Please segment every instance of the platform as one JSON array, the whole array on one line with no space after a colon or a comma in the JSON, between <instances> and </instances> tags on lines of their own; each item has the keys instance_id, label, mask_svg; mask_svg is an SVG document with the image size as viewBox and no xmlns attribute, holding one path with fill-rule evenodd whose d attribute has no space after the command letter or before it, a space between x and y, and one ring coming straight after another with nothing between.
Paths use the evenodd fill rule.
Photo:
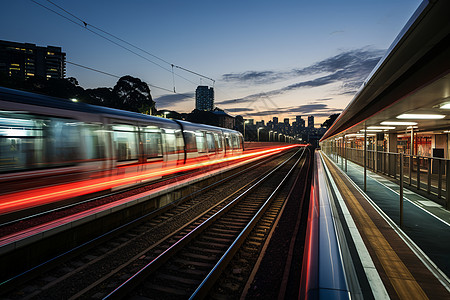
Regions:
<instances>
[{"instance_id":1,"label":"platform","mask_svg":"<svg viewBox=\"0 0 450 300\"><path fill-rule=\"evenodd\" d=\"M388 179L367 170L366 192L364 192L364 171L362 167L347 161L347 173L342 170L343 164L337 164L321 152L329 182L329 184L348 244L349 252L354 263L363 297L372 294L375 299L385 298L386 294L392 299L450 299L450 291L450 213L441 206L409 190L404 189L403 209L404 213L402 227L399 226L400 216L400 207L399 186Z\"/></svg>"}]
</instances>

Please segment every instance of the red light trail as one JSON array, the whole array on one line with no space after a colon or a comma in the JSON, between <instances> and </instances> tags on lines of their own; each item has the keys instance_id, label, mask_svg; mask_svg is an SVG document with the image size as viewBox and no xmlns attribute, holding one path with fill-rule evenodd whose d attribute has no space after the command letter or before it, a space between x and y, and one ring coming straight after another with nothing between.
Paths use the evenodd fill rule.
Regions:
<instances>
[{"instance_id":1,"label":"red light trail","mask_svg":"<svg viewBox=\"0 0 450 300\"><path fill-rule=\"evenodd\" d=\"M6 194L1 196L2 198L0 205L0 214L12 212L32 207L46 204L74 197L131 184L138 182L157 178L179 172L183 172L195 169L214 165L219 163L228 162L244 159L248 162L278 153L291 148L300 146L302 145L290 145L251 152L236 156L229 157L197 163L186 164L181 166L171 167L118 175L114 175L102 178L85 180L84 181L68 183Z\"/></svg>"}]
</instances>

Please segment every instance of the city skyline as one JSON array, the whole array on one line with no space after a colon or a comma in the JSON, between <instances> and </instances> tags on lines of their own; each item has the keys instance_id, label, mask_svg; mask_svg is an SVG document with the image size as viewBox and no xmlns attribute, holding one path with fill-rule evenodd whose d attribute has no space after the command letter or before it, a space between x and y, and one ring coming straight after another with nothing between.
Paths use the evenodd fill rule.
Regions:
<instances>
[{"instance_id":1,"label":"city skyline","mask_svg":"<svg viewBox=\"0 0 450 300\"><path fill-rule=\"evenodd\" d=\"M421 1L378 1L373 3L357 1L332 2L282 1L215 2L197 1L193 2L175 1L169 3L140 1L125 3L120 1L97 2L41 1L18 1L0 4L0 24L6 29L0 39L46 46L59 46L67 55L67 77L76 77L83 88L112 87L118 78L77 67L74 63L119 76L129 75L140 78L149 84L158 110L167 109L190 113L195 107L195 89L199 84L214 87L216 106L232 114L260 120L276 114L282 119L287 117L293 120L296 115L315 115L316 125L321 123L330 115L342 111L419 5ZM164 60L160 60L109 36L105 36L122 46L116 45L92 32L100 28ZM201 77L181 69L183 68L205 76ZM75 19L62 10L58 6L80 19ZM140 57L122 48L128 47ZM86 21L86 27L80 20Z\"/></svg>"}]
</instances>

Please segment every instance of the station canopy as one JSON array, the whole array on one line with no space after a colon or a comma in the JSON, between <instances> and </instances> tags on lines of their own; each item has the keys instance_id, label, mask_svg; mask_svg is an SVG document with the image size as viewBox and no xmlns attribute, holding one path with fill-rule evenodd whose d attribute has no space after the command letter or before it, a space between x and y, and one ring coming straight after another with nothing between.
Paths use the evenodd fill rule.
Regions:
<instances>
[{"instance_id":1,"label":"station canopy","mask_svg":"<svg viewBox=\"0 0 450 300\"><path fill-rule=\"evenodd\" d=\"M415 132L431 132L435 134L450 133L450 1L446 0L424 1L415 12L381 60L363 84L353 99L330 128L323 136L322 141L331 137L335 137L345 134L361 133L366 129L368 133L382 132L387 133L404 133L412 127Z\"/></svg>"}]
</instances>

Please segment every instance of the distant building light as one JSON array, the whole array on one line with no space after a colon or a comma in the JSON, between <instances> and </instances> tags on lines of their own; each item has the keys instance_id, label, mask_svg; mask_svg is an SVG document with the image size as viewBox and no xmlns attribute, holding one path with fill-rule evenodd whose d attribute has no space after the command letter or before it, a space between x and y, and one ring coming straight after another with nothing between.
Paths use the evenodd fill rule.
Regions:
<instances>
[{"instance_id":1,"label":"distant building light","mask_svg":"<svg viewBox=\"0 0 450 300\"><path fill-rule=\"evenodd\" d=\"M69 99L73 102L78 102L78 99L74 98Z\"/></svg>"}]
</instances>

